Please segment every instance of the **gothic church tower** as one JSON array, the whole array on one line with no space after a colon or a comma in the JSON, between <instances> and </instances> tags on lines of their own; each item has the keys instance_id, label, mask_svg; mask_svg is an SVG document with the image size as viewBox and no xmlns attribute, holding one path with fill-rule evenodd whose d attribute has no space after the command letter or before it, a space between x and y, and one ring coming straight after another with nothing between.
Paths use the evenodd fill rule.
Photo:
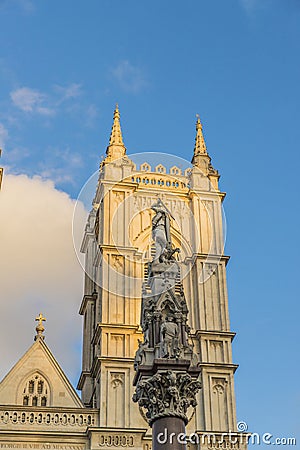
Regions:
<instances>
[{"instance_id":1,"label":"gothic church tower","mask_svg":"<svg viewBox=\"0 0 300 450\"><path fill-rule=\"evenodd\" d=\"M137 436L143 448L151 448L143 436L148 427L136 404L132 402L134 370L134 356L142 336L140 320L142 289L147 283L147 263L153 254L151 230L152 206L160 198L172 214L171 230L172 240L181 251L177 256L181 264L181 279L189 311L190 340L197 356L197 363L201 368L202 387L198 395L198 404L188 426L190 432L220 432L236 431L236 416L234 386L234 373L237 367L232 361L231 343L235 334L230 330L226 281L226 265L229 258L224 255L223 241L222 206L225 194L219 190L219 172L213 168L205 143L201 121L197 119L195 144L191 167L184 171L175 165L168 169L158 162L161 155L157 154L157 165L152 168L147 161L138 168L127 154L121 131L119 110L116 106L111 134L105 157L100 166L98 185L85 231L81 249L85 256L85 279L84 294L80 310L84 320L82 370L78 386L82 393L84 406L99 409L99 424L101 429L111 434L117 430Z\"/></svg>"}]
</instances>

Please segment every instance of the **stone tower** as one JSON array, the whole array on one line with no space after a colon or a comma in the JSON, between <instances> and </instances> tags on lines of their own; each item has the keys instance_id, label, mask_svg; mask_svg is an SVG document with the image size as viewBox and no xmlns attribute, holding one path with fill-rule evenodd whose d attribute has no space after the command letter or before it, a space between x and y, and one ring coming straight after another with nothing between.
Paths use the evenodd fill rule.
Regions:
<instances>
[{"instance_id":1,"label":"stone tower","mask_svg":"<svg viewBox=\"0 0 300 450\"><path fill-rule=\"evenodd\" d=\"M111 134L105 157L100 166L98 183L92 209L87 222L81 250L85 255L85 279L84 294L80 310L84 320L83 331L83 353L82 370L78 385L85 406L99 409L99 426L109 436L117 429L125 435L131 432L140 443L136 448L150 449L150 442L145 435L148 425L133 400L134 357L143 337L140 321L142 292L146 290L149 277L148 263L153 259L154 253L151 222L153 217L152 205L160 199L171 214L170 229L173 244L182 250L176 256L181 268L175 289L183 289L189 312L189 340L197 359L197 365L201 370L202 388L197 395L197 407L189 419L188 432L201 434L208 431L217 433L237 431L234 386L234 373L237 367L232 361L231 343L235 334L230 330L226 281L226 265L229 258L224 255L222 216L222 205L225 195L218 187L219 173L213 167L207 150L199 117L196 124L196 137L191 166L184 169L175 165L167 168L162 164L158 152L156 166L152 168L147 161L137 167L127 154L121 131L119 110L116 106ZM244 448L244 444L239 444L233 448Z\"/></svg>"}]
</instances>

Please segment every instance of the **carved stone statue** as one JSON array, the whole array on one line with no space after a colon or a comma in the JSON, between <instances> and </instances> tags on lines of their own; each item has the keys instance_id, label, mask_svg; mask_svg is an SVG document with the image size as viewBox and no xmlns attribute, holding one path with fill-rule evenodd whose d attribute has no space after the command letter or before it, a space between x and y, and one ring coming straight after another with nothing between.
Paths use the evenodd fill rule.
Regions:
<instances>
[{"instance_id":1,"label":"carved stone statue","mask_svg":"<svg viewBox=\"0 0 300 450\"><path fill-rule=\"evenodd\" d=\"M163 322L161 326L161 331L162 353L162 358L175 358L179 356L179 348L178 343L179 331L177 323L174 322L172 316L167 316L166 321Z\"/></svg>"},{"instance_id":2,"label":"carved stone statue","mask_svg":"<svg viewBox=\"0 0 300 450\"><path fill-rule=\"evenodd\" d=\"M167 261L174 260L173 255L181 250L179 248L173 249L172 246L170 228L170 218L172 215L160 199L151 207L156 213L152 220L152 234L155 244L155 251L154 262L158 261L162 263L166 263Z\"/></svg>"},{"instance_id":3,"label":"carved stone statue","mask_svg":"<svg viewBox=\"0 0 300 450\"><path fill-rule=\"evenodd\" d=\"M155 215L152 220L152 234L155 244L155 252L154 261L158 261L163 254L169 243L170 245L170 225L169 214L167 210L160 199L150 208L155 211Z\"/></svg>"},{"instance_id":4,"label":"carved stone statue","mask_svg":"<svg viewBox=\"0 0 300 450\"><path fill-rule=\"evenodd\" d=\"M145 352L145 348L148 348L148 344L147 342L143 342L140 340L138 340L138 342L139 346L137 351L136 352L134 363L134 369L137 370L138 365L142 363L144 358Z\"/></svg>"}]
</instances>

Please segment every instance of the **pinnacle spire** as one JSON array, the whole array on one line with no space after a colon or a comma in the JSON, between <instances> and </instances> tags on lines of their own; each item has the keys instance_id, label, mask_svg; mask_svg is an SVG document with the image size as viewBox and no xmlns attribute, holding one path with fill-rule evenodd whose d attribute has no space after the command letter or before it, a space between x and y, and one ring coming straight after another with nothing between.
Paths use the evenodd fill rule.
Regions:
<instances>
[{"instance_id":1,"label":"pinnacle spire","mask_svg":"<svg viewBox=\"0 0 300 450\"><path fill-rule=\"evenodd\" d=\"M202 129L203 129L202 123L201 123L199 115L197 113L196 118L197 116L196 129L196 135L194 152L194 156L196 156L200 154L207 154L207 151L205 142Z\"/></svg>"},{"instance_id":2,"label":"pinnacle spire","mask_svg":"<svg viewBox=\"0 0 300 450\"><path fill-rule=\"evenodd\" d=\"M111 161L120 158L126 154L126 148L124 144L122 134L120 122L120 113L117 103L114 111L113 122L109 143L106 152L107 155L106 160Z\"/></svg>"}]
</instances>

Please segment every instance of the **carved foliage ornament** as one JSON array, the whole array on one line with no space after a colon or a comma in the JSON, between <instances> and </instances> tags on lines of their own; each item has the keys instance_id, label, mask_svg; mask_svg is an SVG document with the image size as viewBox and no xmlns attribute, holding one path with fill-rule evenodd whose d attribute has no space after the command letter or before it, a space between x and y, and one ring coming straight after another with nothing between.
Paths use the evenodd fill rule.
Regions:
<instances>
[{"instance_id":1,"label":"carved foliage ornament","mask_svg":"<svg viewBox=\"0 0 300 450\"><path fill-rule=\"evenodd\" d=\"M142 380L138 382L135 394L133 396L133 401L138 403L139 406L147 410L146 415L148 421L150 425L157 419L163 417L177 417L183 419L187 425L188 419L186 414L189 407L196 407L197 403L195 396L201 387L201 383L192 379L190 375L186 373L176 373L172 371L166 371L164 372L159 372L150 378Z\"/></svg>"},{"instance_id":2,"label":"carved foliage ornament","mask_svg":"<svg viewBox=\"0 0 300 450\"><path fill-rule=\"evenodd\" d=\"M124 384L124 374L122 373L111 373L111 384L113 389L115 389Z\"/></svg>"}]
</instances>

